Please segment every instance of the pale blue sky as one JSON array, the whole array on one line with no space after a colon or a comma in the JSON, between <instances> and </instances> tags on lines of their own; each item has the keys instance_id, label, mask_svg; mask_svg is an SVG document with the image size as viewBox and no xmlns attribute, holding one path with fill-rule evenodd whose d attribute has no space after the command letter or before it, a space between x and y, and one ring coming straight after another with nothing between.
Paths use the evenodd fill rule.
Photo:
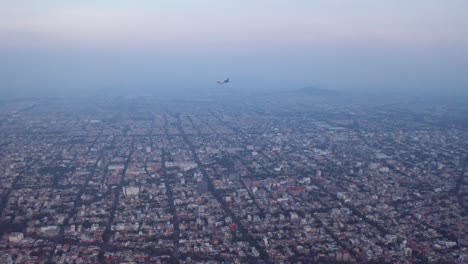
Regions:
<instances>
[{"instance_id":1,"label":"pale blue sky","mask_svg":"<svg viewBox=\"0 0 468 264\"><path fill-rule=\"evenodd\" d=\"M198 0L145 1L101 0L64 1L60 0L0 0L0 90L5 91L54 91L59 92L110 89L114 86L127 87L143 86L158 89L211 89L213 79L229 76L245 89L285 88L313 84L336 89L446 89L464 89L468 82L468 0L398 0L388 1L366 0L240 0L236 1Z\"/></svg>"}]
</instances>

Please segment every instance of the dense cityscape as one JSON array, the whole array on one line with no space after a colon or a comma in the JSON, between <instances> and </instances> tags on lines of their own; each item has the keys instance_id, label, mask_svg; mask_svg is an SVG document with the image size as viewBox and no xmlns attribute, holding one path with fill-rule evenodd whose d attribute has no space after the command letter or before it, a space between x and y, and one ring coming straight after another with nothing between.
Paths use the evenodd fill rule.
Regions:
<instances>
[{"instance_id":1,"label":"dense cityscape","mask_svg":"<svg viewBox=\"0 0 468 264\"><path fill-rule=\"evenodd\" d=\"M468 261L468 131L466 110L453 105L441 106L420 103L400 104L370 102L352 103L324 97L285 97L277 96L237 101L209 100L191 101L117 97L98 99L54 99L4 100L0 104L0 263L351 263L460 263Z\"/></svg>"}]
</instances>

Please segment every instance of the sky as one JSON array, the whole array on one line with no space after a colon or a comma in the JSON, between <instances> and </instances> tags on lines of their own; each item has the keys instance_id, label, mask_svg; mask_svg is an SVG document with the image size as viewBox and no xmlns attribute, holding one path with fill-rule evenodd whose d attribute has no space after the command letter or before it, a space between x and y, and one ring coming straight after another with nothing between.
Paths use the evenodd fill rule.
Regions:
<instances>
[{"instance_id":1,"label":"sky","mask_svg":"<svg viewBox=\"0 0 468 264\"><path fill-rule=\"evenodd\" d=\"M397 0L387 1L365 0L246 0L229 1L209 0L88 0L74 1L52 0L0 0L0 94L13 95L63 95L122 92L127 93L180 91L194 93L219 89L215 81L231 77L230 88L244 91L287 90L311 85L329 89L353 91L468 91L468 0Z\"/></svg>"}]
</instances>

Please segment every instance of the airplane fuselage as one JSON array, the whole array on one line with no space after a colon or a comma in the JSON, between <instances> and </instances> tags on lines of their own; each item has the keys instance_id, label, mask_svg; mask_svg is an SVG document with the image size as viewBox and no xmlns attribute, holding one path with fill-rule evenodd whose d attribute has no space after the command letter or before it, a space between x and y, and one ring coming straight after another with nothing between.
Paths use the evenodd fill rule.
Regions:
<instances>
[{"instance_id":1,"label":"airplane fuselage","mask_svg":"<svg viewBox=\"0 0 468 264\"><path fill-rule=\"evenodd\" d=\"M225 79L227 80L221 81L216 82L219 84L224 84L229 82L229 78Z\"/></svg>"}]
</instances>

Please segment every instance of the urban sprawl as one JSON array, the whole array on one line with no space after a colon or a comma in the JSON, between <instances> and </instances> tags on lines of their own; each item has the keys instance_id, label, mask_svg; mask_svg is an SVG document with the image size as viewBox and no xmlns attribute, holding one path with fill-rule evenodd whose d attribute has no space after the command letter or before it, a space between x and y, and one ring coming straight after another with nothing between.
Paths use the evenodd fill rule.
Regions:
<instances>
[{"instance_id":1,"label":"urban sprawl","mask_svg":"<svg viewBox=\"0 0 468 264\"><path fill-rule=\"evenodd\" d=\"M144 98L115 98L102 99L69 99L5 100L0 105L0 263L336 263L397 263L468 262L468 216L467 127L451 108L384 104L370 102L352 105L320 99L221 101L161 101Z\"/></svg>"}]
</instances>

